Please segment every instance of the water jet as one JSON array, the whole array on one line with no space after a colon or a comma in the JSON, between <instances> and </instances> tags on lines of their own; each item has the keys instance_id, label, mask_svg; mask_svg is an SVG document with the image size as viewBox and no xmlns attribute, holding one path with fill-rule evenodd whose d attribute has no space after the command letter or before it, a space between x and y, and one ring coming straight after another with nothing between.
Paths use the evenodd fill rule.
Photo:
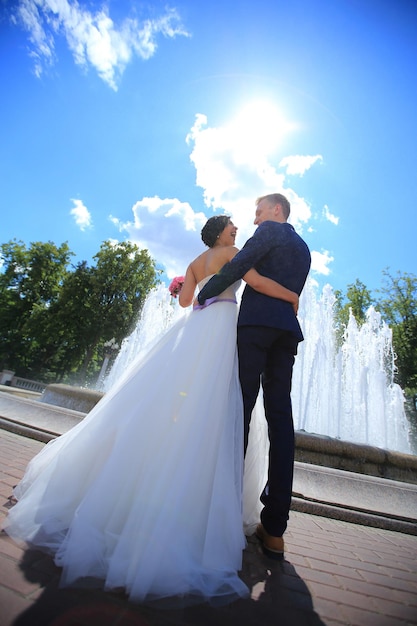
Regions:
<instances>
[{"instance_id":1,"label":"water jet","mask_svg":"<svg viewBox=\"0 0 417 626\"><path fill-rule=\"evenodd\" d=\"M367 445L408 454L416 453L410 440L410 426L405 412L403 391L394 381L395 368L391 330L372 306L368 311L365 323L360 328L352 315L341 344L338 344L334 311L336 297L330 285L326 285L319 295L316 283L310 279L307 283L300 300L299 317L305 339L300 345L294 369L292 394L295 430L325 436L339 440ZM148 296L138 323L132 333L123 341L121 349L109 374L104 382L103 391L107 391L137 356L155 343L160 335L171 327L180 316L190 314L190 309L183 310L171 296L164 285L159 285Z\"/></svg>"}]
</instances>

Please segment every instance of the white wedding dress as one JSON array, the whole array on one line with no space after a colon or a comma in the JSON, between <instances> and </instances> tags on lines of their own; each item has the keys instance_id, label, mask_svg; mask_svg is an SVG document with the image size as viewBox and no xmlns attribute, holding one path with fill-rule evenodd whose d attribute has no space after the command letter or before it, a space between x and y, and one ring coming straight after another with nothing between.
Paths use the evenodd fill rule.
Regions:
<instances>
[{"instance_id":1,"label":"white wedding dress","mask_svg":"<svg viewBox=\"0 0 417 626\"><path fill-rule=\"evenodd\" d=\"M62 567L61 585L70 585L88 577L100 579L106 589L124 588L132 601L142 601L179 596L187 602L204 599L230 600L248 593L247 587L239 577L245 540L242 518L243 423L241 394L237 370L236 339L237 307L234 303L237 283L220 295L214 304L187 313L143 356L134 363L80 424L47 445L29 464L24 477L15 490L18 502L10 511L5 523L5 531L15 539L51 552L57 565ZM249 525L259 520L258 499L264 477L264 461L252 460L249 447L246 463L251 468L246 490L245 516ZM254 422L253 433L264 437Z\"/></svg>"}]
</instances>

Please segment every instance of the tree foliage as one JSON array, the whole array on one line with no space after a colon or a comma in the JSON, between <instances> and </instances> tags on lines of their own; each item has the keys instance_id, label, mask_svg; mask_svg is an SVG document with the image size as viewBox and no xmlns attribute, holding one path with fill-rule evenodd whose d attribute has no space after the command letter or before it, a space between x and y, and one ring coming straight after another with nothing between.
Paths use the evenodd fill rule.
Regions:
<instances>
[{"instance_id":1,"label":"tree foliage","mask_svg":"<svg viewBox=\"0 0 417 626\"><path fill-rule=\"evenodd\" d=\"M394 350L396 355L397 377L398 383L405 389L409 389L416 393L417 389L417 277L411 274L399 272L394 276L387 269L383 273L383 285L379 292L381 296L378 302L378 308L386 321L392 329Z\"/></svg>"},{"instance_id":2,"label":"tree foliage","mask_svg":"<svg viewBox=\"0 0 417 626\"><path fill-rule=\"evenodd\" d=\"M339 290L335 291L336 299L336 313L339 326L342 329L347 326L349 320L350 312L352 313L358 323L361 324L366 320L366 312L373 303L371 293L363 283L358 279L356 279L355 283L348 285L346 296Z\"/></svg>"},{"instance_id":3,"label":"tree foliage","mask_svg":"<svg viewBox=\"0 0 417 626\"><path fill-rule=\"evenodd\" d=\"M380 297L373 298L371 293L361 281L357 279L354 284L349 285L345 294L340 291L336 291L336 319L339 339L343 338L343 333L349 320L350 310L360 326L366 319L366 312L372 304L380 312L384 321L390 326L392 333L393 346L396 357L396 382L411 395L416 394L417 390L417 277L411 274L398 272L395 277L386 269L383 273L383 286L377 293Z\"/></svg>"},{"instance_id":4,"label":"tree foliage","mask_svg":"<svg viewBox=\"0 0 417 626\"><path fill-rule=\"evenodd\" d=\"M125 241L114 246L106 240L94 258L95 264L90 268L84 260L68 270L71 253L66 243L58 247L51 243L32 243L27 250L23 243L14 240L0 246L3 264L0 274L0 368L10 368L19 375L46 381L67 381L83 384L93 381L99 371L104 354L104 344L112 339L120 344L135 322L147 295L157 282L158 271L147 250L141 250L134 244Z\"/></svg>"},{"instance_id":5,"label":"tree foliage","mask_svg":"<svg viewBox=\"0 0 417 626\"><path fill-rule=\"evenodd\" d=\"M38 346L38 329L45 325L49 309L58 299L62 285L67 273L67 266L72 255L66 242L58 247L51 242L44 243L38 242L32 243L28 249L23 242L14 240L1 245L2 271L0 275L0 364L14 370L24 370L30 367L32 355Z\"/></svg>"},{"instance_id":6,"label":"tree foliage","mask_svg":"<svg viewBox=\"0 0 417 626\"><path fill-rule=\"evenodd\" d=\"M47 382L69 382L82 385L95 382L103 361L107 345L111 340L120 345L135 323L149 291L157 284L159 272L147 251L129 242L112 245L108 240L102 244L90 267L84 260L75 266L69 266L73 255L66 242L58 246L51 242L35 242L26 247L24 243L15 239L0 245L0 370L6 368L13 370L17 375ZM409 393L417 393L417 276L399 272L394 276L386 269L383 273L383 284L376 299L359 279L347 287L346 293L336 291L336 322L341 340L351 311L359 325L365 321L368 308L372 305L379 311L392 330L397 371L396 380Z\"/></svg>"}]
</instances>

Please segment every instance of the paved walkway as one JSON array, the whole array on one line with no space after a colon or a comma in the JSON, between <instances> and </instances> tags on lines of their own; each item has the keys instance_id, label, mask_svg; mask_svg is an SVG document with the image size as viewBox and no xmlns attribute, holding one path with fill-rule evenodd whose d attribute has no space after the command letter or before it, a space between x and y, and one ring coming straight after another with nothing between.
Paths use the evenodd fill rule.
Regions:
<instances>
[{"instance_id":1,"label":"paved walkway","mask_svg":"<svg viewBox=\"0 0 417 626\"><path fill-rule=\"evenodd\" d=\"M152 608L128 602L124 595L89 589L59 589L59 571L50 557L40 552L19 547L4 533L0 533L0 626L205 626L308 626L321 625L394 626L417 625L417 537L410 535L292 511L286 537L286 559L282 562L271 561L263 555L256 540L249 537L241 574L251 591L251 597L222 607L213 607L203 604L183 609ZM45 445L38 441L0 429L0 523L7 514L12 487L19 481L27 463Z\"/></svg>"}]
</instances>

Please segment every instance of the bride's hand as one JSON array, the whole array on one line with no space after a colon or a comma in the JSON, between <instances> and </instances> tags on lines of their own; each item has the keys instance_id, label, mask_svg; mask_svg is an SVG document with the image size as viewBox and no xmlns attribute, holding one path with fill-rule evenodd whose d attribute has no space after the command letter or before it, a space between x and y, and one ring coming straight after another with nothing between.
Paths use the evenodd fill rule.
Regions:
<instances>
[{"instance_id":1,"label":"bride's hand","mask_svg":"<svg viewBox=\"0 0 417 626\"><path fill-rule=\"evenodd\" d=\"M299 298L298 294L294 294L294 302L292 302L292 305L296 316L298 314L299 302Z\"/></svg>"}]
</instances>

